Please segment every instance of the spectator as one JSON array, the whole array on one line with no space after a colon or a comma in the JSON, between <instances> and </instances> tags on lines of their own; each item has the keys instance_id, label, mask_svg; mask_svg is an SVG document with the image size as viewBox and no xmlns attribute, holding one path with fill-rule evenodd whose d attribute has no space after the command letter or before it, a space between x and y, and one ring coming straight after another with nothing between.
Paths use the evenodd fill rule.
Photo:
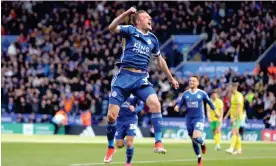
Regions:
<instances>
[{"instance_id":1,"label":"spectator","mask_svg":"<svg viewBox=\"0 0 276 166\"><path fill-rule=\"evenodd\" d=\"M16 113L31 113L32 111L31 106L28 102L27 104L26 101L24 97L20 97L19 101L17 103L19 104L16 104Z\"/></svg>"},{"instance_id":2,"label":"spectator","mask_svg":"<svg viewBox=\"0 0 276 166\"><path fill-rule=\"evenodd\" d=\"M276 128L276 111L274 110L273 110L270 117L269 122L270 125L270 129L275 130Z\"/></svg>"},{"instance_id":3,"label":"spectator","mask_svg":"<svg viewBox=\"0 0 276 166\"><path fill-rule=\"evenodd\" d=\"M55 125L55 129L54 134L58 134L58 132L60 129L62 127L68 124L68 118L67 113L63 110L59 110L54 116L52 120L53 124Z\"/></svg>"},{"instance_id":4,"label":"spectator","mask_svg":"<svg viewBox=\"0 0 276 166\"><path fill-rule=\"evenodd\" d=\"M32 112L35 113L39 113L39 109L40 105L39 107L39 102L38 98L34 98L31 105L32 109Z\"/></svg>"},{"instance_id":5,"label":"spectator","mask_svg":"<svg viewBox=\"0 0 276 166\"><path fill-rule=\"evenodd\" d=\"M261 119L263 118L265 113L264 110L264 103L262 99L258 96L257 97L254 101L253 104L254 102L254 106L253 106L254 108L255 116L257 119Z\"/></svg>"},{"instance_id":6,"label":"spectator","mask_svg":"<svg viewBox=\"0 0 276 166\"><path fill-rule=\"evenodd\" d=\"M90 111L88 110L84 111L82 111L81 114L81 122L83 126L91 126L92 122L92 117L90 116L92 116Z\"/></svg>"},{"instance_id":7,"label":"spectator","mask_svg":"<svg viewBox=\"0 0 276 166\"><path fill-rule=\"evenodd\" d=\"M11 97L9 97L9 100L7 108L7 113L11 113L15 112L15 106L14 99Z\"/></svg>"},{"instance_id":8,"label":"spectator","mask_svg":"<svg viewBox=\"0 0 276 166\"><path fill-rule=\"evenodd\" d=\"M29 115L28 122L29 123L36 123L36 118L34 113L32 113Z\"/></svg>"},{"instance_id":9,"label":"spectator","mask_svg":"<svg viewBox=\"0 0 276 166\"><path fill-rule=\"evenodd\" d=\"M268 94L265 94L264 97L264 110L266 110L270 108L273 108L271 107L275 104L276 100L274 94L272 92L268 92Z\"/></svg>"},{"instance_id":10,"label":"spectator","mask_svg":"<svg viewBox=\"0 0 276 166\"><path fill-rule=\"evenodd\" d=\"M75 100L74 96L71 95L71 93L66 93L66 95L63 95L62 99L63 97L64 107L64 108L67 113L71 112L73 107L74 101Z\"/></svg>"},{"instance_id":11,"label":"spectator","mask_svg":"<svg viewBox=\"0 0 276 166\"><path fill-rule=\"evenodd\" d=\"M23 116L22 118L22 114L18 113L20 114L17 114L16 123L23 123L24 121Z\"/></svg>"},{"instance_id":12,"label":"spectator","mask_svg":"<svg viewBox=\"0 0 276 166\"><path fill-rule=\"evenodd\" d=\"M274 75L276 75L276 65L275 67L273 61L272 63L271 61L270 66L268 66L267 71L269 74L273 76Z\"/></svg>"},{"instance_id":13,"label":"spectator","mask_svg":"<svg viewBox=\"0 0 276 166\"><path fill-rule=\"evenodd\" d=\"M51 122L49 116L46 114L44 114L41 120L41 123L50 123Z\"/></svg>"}]
</instances>

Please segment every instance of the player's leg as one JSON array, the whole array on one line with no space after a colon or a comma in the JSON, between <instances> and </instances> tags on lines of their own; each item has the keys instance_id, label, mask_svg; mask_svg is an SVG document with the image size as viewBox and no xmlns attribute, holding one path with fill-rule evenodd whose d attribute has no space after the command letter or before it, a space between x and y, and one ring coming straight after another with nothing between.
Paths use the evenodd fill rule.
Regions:
<instances>
[{"instance_id":1,"label":"player's leg","mask_svg":"<svg viewBox=\"0 0 276 166\"><path fill-rule=\"evenodd\" d=\"M213 121L210 123L210 127L212 131L214 139L215 145L217 145L217 136L216 133L217 135L216 130L216 123L215 122L217 121ZM215 149L216 149L216 148L215 147Z\"/></svg>"},{"instance_id":2,"label":"player's leg","mask_svg":"<svg viewBox=\"0 0 276 166\"><path fill-rule=\"evenodd\" d=\"M120 88L116 87L112 87L112 91L110 96L109 99L109 104L107 118L106 129L108 144L108 149L105 156L104 161L106 163L110 163L114 154L116 151L114 147L114 139L116 131L116 126L117 122L116 122L120 108L121 105L126 99L129 95L130 94Z\"/></svg>"},{"instance_id":3,"label":"player's leg","mask_svg":"<svg viewBox=\"0 0 276 166\"><path fill-rule=\"evenodd\" d=\"M192 137L192 135L191 133L191 137L190 137L192 141L192 145L195 153L197 157L198 165L199 166L201 166L203 163L202 164L203 160L203 159L201 155L200 148L198 144L198 143L195 142Z\"/></svg>"},{"instance_id":4,"label":"player's leg","mask_svg":"<svg viewBox=\"0 0 276 166\"><path fill-rule=\"evenodd\" d=\"M117 122L116 121L120 107L117 105L113 104L109 104L108 112L107 117L106 129L108 142L108 146L109 148L113 148L114 146L114 138L116 131L116 126Z\"/></svg>"},{"instance_id":5,"label":"player's leg","mask_svg":"<svg viewBox=\"0 0 276 166\"><path fill-rule=\"evenodd\" d=\"M126 136L126 162L125 166L131 166L131 162L133 157L134 151L133 142L134 138L136 135L137 122L133 122L135 121L128 123L126 134L127 138Z\"/></svg>"},{"instance_id":6,"label":"player's leg","mask_svg":"<svg viewBox=\"0 0 276 166\"><path fill-rule=\"evenodd\" d=\"M119 148L119 149L124 147L125 145L125 140L124 140L125 138L127 129L125 125L120 122L119 121L116 127L116 132L115 136L116 140L116 147Z\"/></svg>"},{"instance_id":7,"label":"player's leg","mask_svg":"<svg viewBox=\"0 0 276 166\"><path fill-rule=\"evenodd\" d=\"M193 125L194 123L193 139L194 142L198 143L201 147L202 153L205 154L206 152L206 146L204 141L202 137L202 133L204 129L204 121L201 119L195 119Z\"/></svg>"},{"instance_id":8,"label":"player's leg","mask_svg":"<svg viewBox=\"0 0 276 166\"><path fill-rule=\"evenodd\" d=\"M116 121L120 107L118 105L110 104L109 105L107 117L106 130L106 131L108 143L108 147L104 160L105 163L110 163L114 154L116 151L116 149L114 147L114 139L116 131L116 126L117 122Z\"/></svg>"},{"instance_id":9,"label":"player's leg","mask_svg":"<svg viewBox=\"0 0 276 166\"><path fill-rule=\"evenodd\" d=\"M134 137L135 136L127 136L126 139L126 162L125 166L131 166L131 162L133 157L134 151L133 143Z\"/></svg>"},{"instance_id":10,"label":"player's leg","mask_svg":"<svg viewBox=\"0 0 276 166\"><path fill-rule=\"evenodd\" d=\"M221 144L220 146L221 140L221 125L219 121L216 121L216 127L215 125L216 129L215 127L216 141L216 150L221 150Z\"/></svg>"},{"instance_id":11,"label":"player's leg","mask_svg":"<svg viewBox=\"0 0 276 166\"><path fill-rule=\"evenodd\" d=\"M217 138L217 150L221 150L221 145L220 147L221 139L221 124L218 120L217 122L216 132Z\"/></svg>"},{"instance_id":12,"label":"player's leg","mask_svg":"<svg viewBox=\"0 0 276 166\"><path fill-rule=\"evenodd\" d=\"M236 120L232 123L231 136L230 147L225 151L228 153L233 154L236 143L238 136L239 132L238 134L239 130L238 132L239 127Z\"/></svg>"},{"instance_id":13,"label":"player's leg","mask_svg":"<svg viewBox=\"0 0 276 166\"><path fill-rule=\"evenodd\" d=\"M192 145L195 153L197 157L198 163L199 166L202 165L202 161L203 162L201 154L199 145L198 144L198 143L193 140L193 136L194 126L190 119L187 118L187 122L186 120L188 134L190 137L192 141Z\"/></svg>"},{"instance_id":14,"label":"player's leg","mask_svg":"<svg viewBox=\"0 0 276 166\"><path fill-rule=\"evenodd\" d=\"M124 147L125 145L125 140L123 139L116 139L116 147L120 149Z\"/></svg>"},{"instance_id":15,"label":"player's leg","mask_svg":"<svg viewBox=\"0 0 276 166\"><path fill-rule=\"evenodd\" d=\"M242 153L241 140L240 127L241 121L239 120L237 120L237 138L235 146L235 150L236 149L233 154L241 154Z\"/></svg>"},{"instance_id":16,"label":"player's leg","mask_svg":"<svg viewBox=\"0 0 276 166\"><path fill-rule=\"evenodd\" d=\"M155 143L154 152L159 153L166 153L166 151L164 148L161 139L162 141L162 126L163 120L161 112L161 106L155 91L152 86L148 85L150 86L144 86L138 89L134 92L136 96L137 96L146 103L146 104L149 108L149 109L152 114L151 118L152 124L154 128L155 139Z\"/></svg>"}]
</instances>

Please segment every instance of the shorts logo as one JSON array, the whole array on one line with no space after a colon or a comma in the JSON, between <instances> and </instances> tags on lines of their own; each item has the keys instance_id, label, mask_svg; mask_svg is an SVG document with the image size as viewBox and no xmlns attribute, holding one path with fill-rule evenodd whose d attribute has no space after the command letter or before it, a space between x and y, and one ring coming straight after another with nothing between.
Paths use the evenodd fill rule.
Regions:
<instances>
[{"instance_id":1,"label":"shorts logo","mask_svg":"<svg viewBox=\"0 0 276 166\"><path fill-rule=\"evenodd\" d=\"M153 42L149 39L148 38L147 42L150 46L152 43Z\"/></svg>"},{"instance_id":2,"label":"shorts logo","mask_svg":"<svg viewBox=\"0 0 276 166\"><path fill-rule=\"evenodd\" d=\"M115 91L113 91L111 95L112 97L116 97L117 96L117 92Z\"/></svg>"},{"instance_id":3,"label":"shorts logo","mask_svg":"<svg viewBox=\"0 0 276 166\"><path fill-rule=\"evenodd\" d=\"M142 84L147 85L149 84L147 77L146 77L142 79L144 83Z\"/></svg>"},{"instance_id":4,"label":"shorts logo","mask_svg":"<svg viewBox=\"0 0 276 166\"><path fill-rule=\"evenodd\" d=\"M163 125L163 121L158 121L159 125Z\"/></svg>"}]
</instances>

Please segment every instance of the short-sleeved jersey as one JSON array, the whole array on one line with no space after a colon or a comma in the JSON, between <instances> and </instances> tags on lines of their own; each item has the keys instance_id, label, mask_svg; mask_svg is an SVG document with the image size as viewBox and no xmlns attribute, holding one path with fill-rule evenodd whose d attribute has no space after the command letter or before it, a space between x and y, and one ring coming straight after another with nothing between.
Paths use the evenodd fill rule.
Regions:
<instances>
[{"instance_id":1,"label":"short-sleeved jersey","mask_svg":"<svg viewBox=\"0 0 276 166\"><path fill-rule=\"evenodd\" d=\"M242 94L239 92L237 91L233 93L231 97L230 112L230 118L234 118L236 116L235 114L237 110L238 105L240 104L241 106L240 111L238 117L235 118L241 119L243 115L244 103L244 98Z\"/></svg>"},{"instance_id":2,"label":"short-sleeved jersey","mask_svg":"<svg viewBox=\"0 0 276 166\"><path fill-rule=\"evenodd\" d=\"M215 111L217 112L219 116L221 115L221 111L223 108L223 101L221 99L217 98L216 100L211 99L211 100L215 106L216 110ZM214 111L210 111L210 117L212 121L216 121L219 119L215 116L215 112ZM210 109L210 107L208 104L207 107L208 108Z\"/></svg>"},{"instance_id":3,"label":"short-sleeved jersey","mask_svg":"<svg viewBox=\"0 0 276 166\"><path fill-rule=\"evenodd\" d=\"M181 109L182 106L186 106L186 116L187 118L194 117L199 117L203 118L205 117L204 106L204 101L205 101L209 104L213 111L214 110L215 110L214 104L211 101L209 97L205 91L198 89L194 92L193 92L190 90L188 90L183 93L181 101L177 104Z\"/></svg>"},{"instance_id":4,"label":"short-sleeved jersey","mask_svg":"<svg viewBox=\"0 0 276 166\"><path fill-rule=\"evenodd\" d=\"M123 52L120 59L120 62L116 64L117 66L122 67L129 67L138 69L146 71L149 65L151 55L154 55L155 57L160 55L159 42L157 38L153 33L149 32L146 34L144 34L139 30L135 27L131 25L120 25L120 32L122 39L122 44Z\"/></svg>"},{"instance_id":5,"label":"short-sleeved jersey","mask_svg":"<svg viewBox=\"0 0 276 166\"><path fill-rule=\"evenodd\" d=\"M132 112L129 107L132 105L132 106L136 107L136 106L144 103L136 97L129 97L121 106L119 113L118 120L119 121L123 122L129 120L137 121L138 119L137 113L136 111Z\"/></svg>"}]
</instances>

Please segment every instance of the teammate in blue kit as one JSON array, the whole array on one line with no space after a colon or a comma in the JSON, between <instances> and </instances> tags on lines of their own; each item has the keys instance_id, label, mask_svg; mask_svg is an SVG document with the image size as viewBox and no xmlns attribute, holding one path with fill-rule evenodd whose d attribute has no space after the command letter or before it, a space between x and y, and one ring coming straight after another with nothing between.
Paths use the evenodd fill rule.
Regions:
<instances>
[{"instance_id":1,"label":"teammate in blue kit","mask_svg":"<svg viewBox=\"0 0 276 166\"><path fill-rule=\"evenodd\" d=\"M156 56L157 64L166 75L172 86L177 89L179 86L178 82L174 79L169 70L165 60L161 57L159 46L159 42L155 35L149 32L152 28L152 20L148 13L142 10L138 11L132 7L124 12L116 18L113 21L109 26L110 32L120 34L122 38L122 44L123 52L120 61L117 65L120 69L119 73L115 75L111 83L111 93L109 99L109 105L107 117L107 124L106 128L107 134L107 138L109 142L114 139L116 128L116 120L122 103L132 94L142 100L149 108L152 114L151 118L155 133L155 138L154 153L167 153L161 141L162 133L162 118L160 102L158 100L156 93L148 79L148 74L147 69L149 65L151 55ZM113 145L110 142L103 162L110 163L115 150ZM125 17L132 15L130 14L134 14L133 20L134 26L130 25L118 25Z\"/></svg>"},{"instance_id":2,"label":"teammate in blue kit","mask_svg":"<svg viewBox=\"0 0 276 166\"><path fill-rule=\"evenodd\" d=\"M198 166L202 166L203 164L203 160L200 153L199 144L201 147L202 153L205 154L206 152L206 146L202 138L201 133L203 132L204 128L205 113L204 112L204 101L207 102L213 111L215 110L214 104L211 101L209 97L205 91L198 89L199 82L197 77L196 76L192 76L189 80L189 90L188 90L183 93L181 101L175 106L174 110L178 112L179 110L182 106L186 106L186 122L188 133L190 137L192 140L193 147L196 155L197 155L198 159ZM216 116L219 114L215 112Z\"/></svg>"},{"instance_id":3,"label":"teammate in blue kit","mask_svg":"<svg viewBox=\"0 0 276 166\"><path fill-rule=\"evenodd\" d=\"M131 166L131 161L134 153L134 149L133 144L134 136L136 136L136 130L138 119L137 113L143 110L144 106L143 102L136 97L132 96L130 96L121 106L121 107L117 121L116 132L115 136L116 138L116 145L118 148L122 148L126 145L127 149L126 150L126 157L127 157L125 166ZM126 137L126 143L124 139L124 138Z\"/></svg>"}]
</instances>

